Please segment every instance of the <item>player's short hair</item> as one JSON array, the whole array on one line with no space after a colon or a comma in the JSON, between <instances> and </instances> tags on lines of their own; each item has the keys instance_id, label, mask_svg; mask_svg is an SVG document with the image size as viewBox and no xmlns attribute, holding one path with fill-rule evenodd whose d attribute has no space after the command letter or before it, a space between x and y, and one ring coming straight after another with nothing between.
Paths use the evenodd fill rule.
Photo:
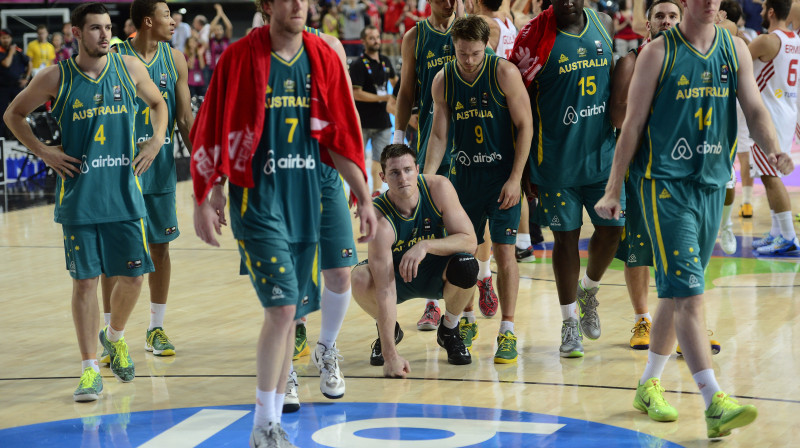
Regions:
<instances>
[{"instance_id":1,"label":"player's short hair","mask_svg":"<svg viewBox=\"0 0 800 448\"><path fill-rule=\"evenodd\" d=\"M503 1L504 0L481 0L481 3L487 7L490 10L494 12L498 11Z\"/></svg>"},{"instance_id":2,"label":"player's short hair","mask_svg":"<svg viewBox=\"0 0 800 448\"><path fill-rule=\"evenodd\" d=\"M472 41L482 41L485 45L488 41L490 32L489 26L484 19L476 15L465 17L460 17L454 20L450 33L453 41L459 40Z\"/></svg>"},{"instance_id":3,"label":"player's short hair","mask_svg":"<svg viewBox=\"0 0 800 448\"><path fill-rule=\"evenodd\" d=\"M720 4L720 10L726 12L727 19L736 24L742 16L742 9L740 5L737 0L723 0Z\"/></svg>"},{"instance_id":4,"label":"player's short hair","mask_svg":"<svg viewBox=\"0 0 800 448\"><path fill-rule=\"evenodd\" d=\"M411 148L407 145L403 144L391 144L386 146L383 150L381 154L380 161L381 167L385 172L386 163L389 159L401 157L405 155L409 155L416 161L416 151Z\"/></svg>"},{"instance_id":5,"label":"player's short hair","mask_svg":"<svg viewBox=\"0 0 800 448\"><path fill-rule=\"evenodd\" d=\"M648 21L651 21L654 7L660 4L669 3L676 5L678 9L681 20L683 19L683 6L679 0L654 0L650 7L647 10L646 16Z\"/></svg>"},{"instance_id":6,"label":"player's short hair","mask_svg":"<svg viewBox=\"0 0 800 448\"><path fill-rule=\"evenodd\" d=\"M763 7L766 10L773 9L775 15L778 20L787 20L792 4L792 0L766 0Z\"/></svg>"},{"instance_id":7,"label":"player's short hair","mask_svg":"<svg viewBox=\"0 0 800 448\"><path fill-rule=\"evenodd\" d=\"M37 32L42 29L47 30L47 26L43 24L41 24L37 26Z\"/></svg>"},{"instance_id":8,"label":"player's short hair","mask_svg":"<svg viewBox=\"0 0 800 448\"><path fill-rule=\"evenodd\" d=\"M378 30L378 28L372 25L366 25L362 30L360 34L361 41L366 39L367 32L374 30Z\"/></svg>"},{"instance_id":9,"label":"player's short hair","mask_svg":"<svg viewBox=\"0 0 800 448\"><path fill-rule=\"evenodd\" d=\"M108 9L101 3L97 2L90 3L85 3L80 5L71 12L70 21L76 28L82 29L85 24L85 19L88 14L96 14L100 15L104 14L108 15L109 13Z\"/></svg>"},{"instance_id":10,"label":"player's short hair","mask_svg":"<svg viewBox=\"0 0 800 448\"><path fill-rule=\"evenodd\" d=\"M139 30L143 24L145 17L152 17L155 13L157 3L166 3L166 0L134 0L131 5L130 10L130 18L135 28Z\"/></svg>"}]
</instances>

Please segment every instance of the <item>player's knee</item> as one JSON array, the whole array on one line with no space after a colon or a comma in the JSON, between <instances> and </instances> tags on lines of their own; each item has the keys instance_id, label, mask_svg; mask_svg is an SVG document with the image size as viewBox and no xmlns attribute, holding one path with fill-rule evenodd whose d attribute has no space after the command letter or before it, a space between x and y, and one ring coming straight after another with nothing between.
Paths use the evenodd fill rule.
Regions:
<instances>
[{"instance_id":1,"label":"player's knee","mask_svg":"<svg viewBox=\"0 0 800 448\"><path fill-rule=\"evenodd\" d=\"M357 266L351 271L350 278L351 286L354 298L362 297L370 288L372 281L371 273L367 265L366 264Z\"/></svg>"},{"instance_id":2,"label":"player's knee","mask_svg":"<svg viewBox=\"0 0 800 448\"><path fill-rule=\"evenodd\" d=\"M472 288L477 283L478 265L477 261L471 254L455 254L449 261L445 274L447 282L457 287L464 289Z\"/></svg>"},{"instance_id":3,"label":"player's knee","mask_svg":"<svg viewBox=\"0 0 800 448\"><path fill-rule=\"evenodd\" d=\"M325 288L335 293L341 294L347 291L350 287L351 282L349 269L345 266L340 268L333 268L322 271L325 283Z\"/></svg>"}]
</instances>

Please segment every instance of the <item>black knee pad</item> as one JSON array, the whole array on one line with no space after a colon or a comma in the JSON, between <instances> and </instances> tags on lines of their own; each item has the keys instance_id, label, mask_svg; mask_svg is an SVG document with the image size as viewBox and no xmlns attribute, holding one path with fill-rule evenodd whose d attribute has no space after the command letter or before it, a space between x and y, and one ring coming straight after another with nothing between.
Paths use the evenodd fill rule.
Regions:
<instances>
[{"instance_id":1,"label":"black knee pad","mask_svg":"<svg viewBox=\"0 0 800 448\"><path fill-rule=\"evenodd\" d=\"M478 263L474 256L466 253L459 253L451 257L446 270L445 277L450 284L463 289L468 289L474 287L477 281L478 268Z\"/></svg>"}]
</instances>

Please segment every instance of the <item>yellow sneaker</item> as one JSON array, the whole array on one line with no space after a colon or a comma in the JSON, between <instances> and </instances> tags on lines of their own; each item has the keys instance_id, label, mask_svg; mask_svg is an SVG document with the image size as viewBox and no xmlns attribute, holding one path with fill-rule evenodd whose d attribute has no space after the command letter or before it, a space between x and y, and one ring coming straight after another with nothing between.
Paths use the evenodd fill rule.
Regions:
<instances>
[{"instance_id":1,"label":"yellow sneaker","mask_svg":"<svg viewBox=\"0 0 800 448\"><path fill-rule=\"evenodd\" d=\"M630 345L632 349L639 350L648 350L649 348L651 320L643 316L636 324L631 331L633 335L630 340Z\"/></svg>"},{"instance_id":2,"label":"yellow sneaker","mask_svg":"<svg viewBox=\"0 0 800 448\"><path fill-rule=\"evenodd\" d=\"M713 339L709 339L711 352L713 356L721 352L721 343L718 341ZM676 351L679 356L682 356L682 352L679 344L676 348ZM709 336L713 336L713 331L709 330L708 331Z\"/></svg>"},{"instance_id":3,"label":"yellow sneaker","mask_svg":"<svg viewBox=\"0 0 800 448\"><path fill-rule=\"evenodd\" d=\"M757 409L752 405L739 405L737 401L724 392L720 391L715 394L710 405L705 412L705 416L707 425L707 434L709 438L723 437L729 435L732 429L745 426L753 422L756 418L758 414Z\"/></svg>"},{"instance_id":4,"label":"yellow sneaker","mask_svg":"<svg viewBox=\"0 0 800 448\"><path fill-rule=\"evenodd\" d=\"M669 422L678 420L678 411L666 401L663 396L664 389L660 384L659 378L650 378L643 384L638 385L633 405L635 409L639 410L648 414L651 419L661 422Z\"/></svg>"},{"instance_id":5,"label":"yellow sneaker","mask_svg":"<svg viewBox=\"0 0 800 448\"><path fill-rule=\"evenodd\" d=\"M753 208L751 204L749 203L743 203L741 206L739 215L744 218L752 218L753 214Z\"/></svg>"}]
</instances>

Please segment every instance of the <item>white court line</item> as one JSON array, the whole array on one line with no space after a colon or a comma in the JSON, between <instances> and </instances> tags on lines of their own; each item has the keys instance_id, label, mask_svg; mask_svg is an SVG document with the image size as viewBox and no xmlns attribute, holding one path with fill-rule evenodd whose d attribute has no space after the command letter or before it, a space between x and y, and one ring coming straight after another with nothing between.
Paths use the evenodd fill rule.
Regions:
<instances>
[{"instance_id":1,"label":"white court line","mask_svg":"<svg viewBox=\"0 0 800 448\"><path fill-rule=\"evenodd\" d=\"M157 448L161 447L180 448L190 448L198 445L249 413L251 411L218 410L213 409L203 409L141 445L140 448Z\"/></svg>"}]
</instances>

